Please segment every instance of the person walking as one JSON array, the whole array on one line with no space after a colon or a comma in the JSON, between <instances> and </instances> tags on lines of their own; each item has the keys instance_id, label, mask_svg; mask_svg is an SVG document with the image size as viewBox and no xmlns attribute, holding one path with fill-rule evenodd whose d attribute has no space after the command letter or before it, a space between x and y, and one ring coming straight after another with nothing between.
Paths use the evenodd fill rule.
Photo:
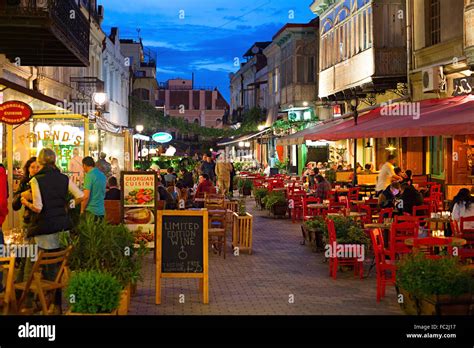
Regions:
<instances>
[{"instance_id":1,"label":"person walking","mask_svg":"<svg viewBox=\"0 0 474 348\"><path fill-rule=\"evenodd\" d=\"M229 195L230 185L231 175L233 168L231 164L225 160L225 156L219 156L217 162L215 169L215 173L217 177L218 188L220 194Z\"/></svg>"},{"instance_id":2,"label":"person walking","mask_svg":"<svg viewBox=\"0 0 474 348\"><path fill-rule=\"evenodd\" d=\"M397 157L393 155L389 155L386 162L382 167L378 176L376 187L376 196L380 195L393 181L401 181L404 179L395 173L395 169L394 165Z\"/></svg>"},{"instance_id":3,"label":"person walking","mask_svg":"<svg viewBox=\"0 0 474 348\"><path fill-rule=\"evenodd\" d=\"M21 202L24 206L37 214L33 222L27 227L27 237L33 238L39 249L50 252L61 251L60 238L62 233L68 234L72 226L66 207L68 203L68 192L72 194L76 204L80 203L84 195L72 180L69 179L66 175L62 174L56 165L56 155L54 151L45 147L40 152L38 158L39 170L35 176L30 180L30 184L32 193L32 203L25 197L21 197ZM59 264L47 265L42 270L44 279L53 281L57 275ZM61 313L61 292L57 291L54 302L56 313Z\"/></svg>"},{"instance_id":4,"label":"person walking","mask_svg":"<svg viewBox=\"0 0 474 348\"><path fill-rule=\"evenodd\" d=\"M214 183L215 181L215 165L212 159L212 155L209 153L204 155L203 156L203 162L200 168L200 174L206 174L209 178L210 181Z\"/></svg>"},{"instance_id":5,"label":"person walking","mask_svg":"<svg viewBox=\"0 0 474 348\"><path fill-rule=\"evenodd\" d=\"M81 214L90 214L99 219L103 219L105 215L105 208L104 203L106 191L106 183L107 179L103 172L96 167L92 157L85 157L83 160L83 164L84 172L86 173L84 183L84 198L81 204Z\"/></svg>"},{"instance_id":6,"label":"person walking","mask_svg":"<svg viewBox=\"0 0 474 348\"><path fill-rule=\"evenodd\" d=\"M81 186L83 182L84 176L84 172L82 166L82 157L80 156L79 149L74 147L73 152L73 156L69 162L68 169L72 176L72 178L75 184Z\"/></svg>"},{"instance_id":7,"label":"person walking","mask_svg":"<svg viewBox=\"0 0 474 348\"><path fill-rule=\"evenodd\" d=\"M106 159L107 156L106 153L102 152L100 154L100 158L95 165L106 177L107 178L111 176L112 174L112 169L111 165Z\"/></svg>"}]
</instances>

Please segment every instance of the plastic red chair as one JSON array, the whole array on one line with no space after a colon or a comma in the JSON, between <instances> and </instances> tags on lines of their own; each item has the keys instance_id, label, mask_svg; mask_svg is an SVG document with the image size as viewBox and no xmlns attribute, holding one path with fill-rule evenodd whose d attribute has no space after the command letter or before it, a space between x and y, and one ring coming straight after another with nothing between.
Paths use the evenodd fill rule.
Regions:
<instances>
[{"instance_id":1,"label":"plastic red chair","mask_svg":"<svg viewBox=\"0 0 474 348\"><path fill-rule=\"evenodd\" d=\"M415 223L409 222L405 222L401 223L393 223L391 227L390 234L390 241L389 245L390 249L390 256L392 261L395 260L397 256L411 253L410 247L405 244L405 240L409 238L417 238L419 226Z\"/></svg>"},{"instance_id":2,"label":"plastic red chair","mask_svg":"<svg viewBox=\"0 0 474 348\"><path fill-rule=\"evenodd\" d=\"M393 218L393 208L384 208L379 211L379 214L377 222L379 223L383 223L385 218L389 218L389 219Z\"/></svg>"},{"instance_id":3,"label":"plastic red chair","mask_svg":"<svg viewBox=\"0 0 474 348\"><path fill-rule=\"evenodd\" d=\"M309 203L310 204L318 204L322 201L318 198L312 197L305 197L302 199L303 213L303 220L306 221L310 220L314 217L320 215L321 215L321 209L316 209L308 208Z\"/></svg>"},{"instance_id":4,"label":"plastic red chair","mask_svg":"<svg viewBox=\"0 0 474 348\"><path fill-rule=\"evenodd\" d=\"M450 223L452 234L453 237L460 237L460 230L458 222L455 220L451 220Z\"/></svg>"},{"instance_id":5,"label":"plastic red chair","mask_svg":"<svg viewBox=\"0 0 474 348\"><path fill-rule=\"evenodd\" d=\"M474 258L474 216L468 217L461 217L459 228L460 232L459 237L466 240L466 245L459 249L459 255L462 261L463 260Z\"/></svg>"},{"instance_id":6,"label":"plastic red chair","mask_svg":"<svg viewBox=\"0 0 474 348\"><path fill-rule=\"evenodd\" d=\"M348 196L339 196L338 198L338 202L341 203L345 204L345 207L348 208L349 208L349 201Z\"/></svg>"},{"instance_id":7,"label":"plastic red chair","mask_svg":"<svg viewBox=\"0 0 474 348\"><path fill-rule=\"evenodd\" d=\"M423 253L426 258L433 259L439 259L445 257L453 257L453 249L450 238L445 238L427 237L425 238L418 238L414 239L413 250L414 252ZM447 255L440 255L438 252L437 254L435 250L443 247L447 247Z\"/></svg>"},{"instance_id":8,"label":"plastic red chair","mask_svg":"<svg viewBox=\"0 0 474 348\"><path fill-rule=\"evenodd\" d=\"M388 253L384 246L384 241L383 234L380 229L373 229L370 233L375 260L377 284L377 292L376 296L377 302L380 302L381 298L385 296L386 285L395 285L396 277L396 267L393 261L387 260Z\"/></svg>"},{"instance_id":9,"label":"plastic red chair","mask_svg":"<svg viewBox=\"0 0 474 348\"><path fill-rule=\"evenodd\" d=\"M333 254L329 259L329 275L336 281L337 275L338 266L352 266L354 269L354 276L357 276L358 273L361 280L363 277L363 261L359 261L357 257L348 257L346 258L337 256L337 241L336 232L335 228L334 221L328 219L327 224L329 239L330 246L332 250Z\"/></svg>"}]
</instances>

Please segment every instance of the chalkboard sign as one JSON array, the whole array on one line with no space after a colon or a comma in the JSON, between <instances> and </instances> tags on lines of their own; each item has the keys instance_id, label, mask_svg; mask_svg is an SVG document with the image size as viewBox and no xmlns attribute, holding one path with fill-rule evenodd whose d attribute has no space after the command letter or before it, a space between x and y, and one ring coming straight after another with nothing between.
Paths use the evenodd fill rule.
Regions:
<instances>
[{"instance_id":1,"label":"chalkboard sign","mask_svg":"<svg viewBox=\"0 0 474 348\"><path fill-rule=\"evenodd\" d=\"M157 211L156 256L156 304L161 304L161 278L195 278L199 279L199 288L202 293L202 302L208 304L208 212L204 208L199 210L167 210Z\"/></svg>"},{"instance_id":2,"label":"chalkboard sign","mask_svg":"<svg viewBox=\"0 0 474 348\"><path fill-rule=\"evenodd\" d=\"M162 273L203 273L203 216L179 216L181 215L169 216L164 215L162 219Z\"/></svg>"}]
</instances>

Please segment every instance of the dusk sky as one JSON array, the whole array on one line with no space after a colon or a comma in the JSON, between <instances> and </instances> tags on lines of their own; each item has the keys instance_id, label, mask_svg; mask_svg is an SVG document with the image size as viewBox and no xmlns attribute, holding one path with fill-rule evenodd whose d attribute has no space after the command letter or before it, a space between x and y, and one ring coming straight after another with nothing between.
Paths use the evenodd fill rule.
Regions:
<instances>
[{"instance_id":1,"label":"dusk sky","mask_svg":"<svg viewBox=\"0 0 474 348\"><path fill-rule=\"evenodd\" d=\"M242 59L242 55L257 41L271 41L273 35L286 23L308 23L314 16L309 9L311 0L187 0L134 0L130 1L116 0L100 0L99 4L104 5L105 11L104 29L108 35L111 27L119 26L121 38L138 38L137 27L145 45L157 51L157 67L158 80L162 82L175 77L191 78L191 73L195 73L195 85L200 86L217 86L225 98L229 101L229 73L239 69L233 65L235 57ZM294 12L294 19L289 18Z\"/></svg>"}]
</instances>

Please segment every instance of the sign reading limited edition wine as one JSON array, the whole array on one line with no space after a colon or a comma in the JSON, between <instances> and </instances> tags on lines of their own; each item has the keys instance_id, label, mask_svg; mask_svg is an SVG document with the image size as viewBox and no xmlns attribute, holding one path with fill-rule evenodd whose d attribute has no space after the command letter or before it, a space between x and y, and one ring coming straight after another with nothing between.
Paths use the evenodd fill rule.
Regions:
<instances>
[{"instance_id":1,"label":"sign reading limited edition wine","mask_svg":"<svg viewBox=\"0 0 474 348\"><path fill-rule=\"evenodd\" d=\"M208 303L208 214L207 210L172 211L165 210L163 211L157 211L157 219L158 223L157 227L156 252L156 303L161 304L161 278L198 278L200 281L199 286L202 293L202 299L203 303Z\"/></svg>"}]
</instances>

